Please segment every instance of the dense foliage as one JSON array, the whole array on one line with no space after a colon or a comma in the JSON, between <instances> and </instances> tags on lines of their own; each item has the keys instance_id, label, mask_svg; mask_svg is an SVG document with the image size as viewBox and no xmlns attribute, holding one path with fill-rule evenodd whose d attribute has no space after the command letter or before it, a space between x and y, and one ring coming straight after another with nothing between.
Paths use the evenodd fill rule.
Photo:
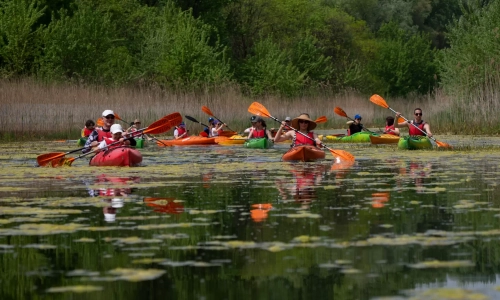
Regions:
<instances>
[{"instance_id":1,"label":"dense foliage","mask_svg":"<svg viewBox=\"0 0 500 300\"><path fill-rule=\"evenodd\" d=\"M489 81L489 77L498 75L498 35L500 8L499 1L411 0L233 0L194 1L190 0L0 0L0 77L5 78L35 77L41 80L113 85L138 84L180 89L196 89L229 84L240 86L242 91L253 95L268 94L295 96L326 88L335 91L354 89L363 92L402 96L415 92L423 94L431 92L441 83L446 86L474 88Z\"/></svg>"}]
</instances>

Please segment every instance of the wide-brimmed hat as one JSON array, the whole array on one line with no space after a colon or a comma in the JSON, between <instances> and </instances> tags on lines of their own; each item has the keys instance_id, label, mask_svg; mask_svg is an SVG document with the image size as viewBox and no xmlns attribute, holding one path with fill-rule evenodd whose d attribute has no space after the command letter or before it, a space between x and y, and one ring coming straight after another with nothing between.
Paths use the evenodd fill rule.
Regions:
<instances>
[{"instance_id":1,"label":"wide-brimmed hat","mask_svg":"<svg viewBox=\"0 0 500 300\"><path fill-rule=\"evenodd\" d=\"M310 131L314 129L317 125L314 121L310 119L309 115L305 113L303 113L297 117L293 119L291 125L296 129L300 129L299 124L299 120L304 120L309 121L308 129L306 130Z\"/></svg>"}]
</instances>

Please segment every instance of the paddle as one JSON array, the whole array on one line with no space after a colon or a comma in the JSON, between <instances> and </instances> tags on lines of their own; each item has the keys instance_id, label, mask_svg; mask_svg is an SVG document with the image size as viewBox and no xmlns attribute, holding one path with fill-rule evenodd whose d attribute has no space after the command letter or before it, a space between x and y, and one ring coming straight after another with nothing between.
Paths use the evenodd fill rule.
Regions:
<instances>
[{"instance_id":1,"label":"paddle","mask_svg":"<svg viewBox=\"0 0 500 300\"><path fill-rule=\"evenodd\" d=\"M223 122L213 114L209 108L205 106L202 106L202 111L218 120L220 122L224 124L226 123ZM233 131L235 131L230 128L230 127L226 125L226 126L229 130Z\"/></svg>"},{"instance_id":2,"label":"paddle","mask_svg":"<svg viewBox=\"0 0 500 300\"><path fill-rule=\"evenodd\" d=\"M318 118L315 120L315 124L316 123L318 124L327 122L327 120L326 116L322 116Z\"/></svg>"},{"instance_id":3,"label":"paddle","mask_svg":"<svg viewBox=\"0 0 500 300\"><path fill-rule=\"evenodd\" d=\"M82 150L88 147L83 147L78 149L67 152L53 152L39 155L37 158L37 162L39 166L44 166L51 162L52 160L63 157L67 154L74 153Z\"/></svg>"},{"instance_id":4,"label":"paddle","mask_svg":"<svg viewBox=\"0 0 500 300\"><path fill-rule=\"evenodd\" d=\"M156 121L149 126L145 128L138 130L130 135L133 137L143 133L146 134L158 134L163 133L169 130L173 127L176 126L182 122L182 116L177 112L166 116ZM45 159L44 165L47 165L49 161L53 167L59 166L66 165L70 166L73 161L77 159L85 156L91 153L94 153L100 149L94 150L79 156L75 158L67 158L56 160L54 159L61 158L66 154L75 152L84 149L82 148L75 151L71 151L62 155L53 156L52 159ZM120 142L115 142L108 146L116 144ZM157 140L154 136L153 138Z\"/></svg>"},{"instance_id":5,"label":"paddle","mask_svg":"<svg viewBox=\"0 0 500 300\"><path fill-rule=\"evenodd\" d=\"M433 136L428 136L428 134L417 126L409 121L409 120L402 116L401 116L405 121L412 125L420 131L426 136L434 141L438 146L439 147L448 148L452 148L452 146L447 143L436 140ZM397 113L395 110L390 107L382 97L376 94L375 94L370 97L370 101L375 104L388 109L395 113Z\"/></svg>"},{"instance_id":6,"label":"paddle","mask_svg":"<svg viewBox=\"0 0 500 300\"><path fill-rule=\"evenodd\" d=\"M249 112L253 114L270 118L281 124L281 121L274 117L270 115L270 114L266 108L261 104L257 102L253 102L248 109ZM321 143L322 147L323 147L329 150L333 156L338 156L346 160L350 161L354 161L355 157L350 153L346 151L342 150L334 150L328 147ZM314 141L314 139L294 128L290 126L286 125L289 128L309 139Z\"/></svg>"},{"instance_id":7,"label":"paddle","mask_svg":"<svg viewBox=\"0 0 500 300\"><path fill-rule=\"evenodd\" d=\"M335 107L334 110L335 113L340 116L345 117L351 121L353 122L356 121L348 116L347 115L343 109L339 107ZM371 131L363 126L364 125L360 124L363 130L365 130L371 133L373 133L375 132ZM352 124L351 122L349 125Z\"/></svg>"},{"instance_id":8,"label":"paddle","mask_svg":"<svg viewBox=\"0 0 500 300\"><path fill-rule=\"evenodd\" d=\"M185 118L193 122L198 123L203 126L208 127L209 127L209 126L205 124L200 122L196 119L190 116L186 115L185 114Z\"/></svg>"}]
</instances>

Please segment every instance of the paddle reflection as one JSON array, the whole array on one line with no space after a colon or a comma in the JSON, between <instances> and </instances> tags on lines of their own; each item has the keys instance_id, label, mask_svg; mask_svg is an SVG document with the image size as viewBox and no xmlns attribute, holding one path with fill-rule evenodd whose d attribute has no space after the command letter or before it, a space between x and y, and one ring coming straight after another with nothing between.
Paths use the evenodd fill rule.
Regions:
<instances>
[{"instance_id":1,"label":"paddle reflection","mask_svg":"<svg viewBox=\"0 0 500 300\"><path fill-rule=\"evenodd\" d=\"M184 212L184 207L181 202L177 202L175 198L170 198L162 197L158 198L152 197L146 197L145 199L144 197L144 202L148 207L152 207L154 212L158 213L177 214Z\"/></svg>"},{"instance_id":2,"label":"paddle reflection","mask_svg":"<svg viewBox=\"0 0 500 300\"><path fill-rule=\"evenodd\" d=\"M268 213L272 208L272 204L268 203L263 203L261 204L253 204L252 206L253 210L250 210L251 217L254 222L261 222L268 218Z\"/></svg>"},{"instance_id":3,"label":"paddle reflection","mask_svg":"<svg viewBox=\"0 0 500 300\"><path fill-rule=\"evenodd\" d=\"M413 181L415 185L415 189L417 193L425 193L425 179L430 177L432 170L432 165L430 162L424 163L415 161L411 161L410 163L399 169L399 174Z\"/></svg>"},{"instance_id":4,"label":"paddle reflection","mask_svg":"<svg viewBox=\"0 0 500 300\"><path fill-rule=\"evenodd\" d=\"M380 192L376 193L372 193L372 207L375 208L383 208L390 198L390 193L386 192Z\"/></svg>"}]
</instances>

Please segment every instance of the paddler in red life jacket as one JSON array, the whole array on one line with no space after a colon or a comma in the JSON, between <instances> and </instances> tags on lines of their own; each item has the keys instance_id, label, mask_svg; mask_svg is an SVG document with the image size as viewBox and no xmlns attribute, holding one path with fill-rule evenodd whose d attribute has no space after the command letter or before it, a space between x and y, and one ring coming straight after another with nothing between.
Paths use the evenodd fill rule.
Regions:
<instances>
[{"instance_id":1,"label":"paddler in red life jacket","mask_svg":"<svg viewBox=\"0 0 500 300\"><path fill-rule=\"evenodd\" d=\"M96 147L100 142L102 142L105 137L109 138L113 137L110 131L111 126L114 124L115 120L114 112L111 110L105 110L102 114L104 123L102 127L95 128L89 136L85 144L85 148L81 152L86 153L90 151L92 147Z\"/></svg>"},{"instance_id":2,"label":"paddler in red life jacket","mask_svg":"<svg viewBox=\"0 0 500 300\"><path fill-rule=\"evenodd\" d=\"M410 136L425 136L427 133L428 138L433 136L430 129L430 125L423 120L422 119L422 109L418 108L415 108L414 113L415 119L408 122L403 122L395 124L395 127L398 128L404 127L408 127ZM394 118L398 119L401 115L401 113L397 112L396 113L396 117ZM425 134L416 128L414 127L416 126L425 132L426 134Z\"/></svg>"},{"instance_id":3,"label":"paddler in red life jacket","mask_svg":"<svg viewBox=\"0 0 500 300\"><path fill-rule=\"evenodd\" d=\"M94 131L95 127L95 123L94 121L89 119L89 120L86 121L85 126L82 130L81 136L86 138Z\"/></svg>"},{"instance_id":4,"label":"paddler in red life jacket","mask_svg":"<svg viewBox=\"0 0 500 300\"><path fill-rule=\"evenodd\" d=\"M123 132L122 126L119 124L115 124L111 126L110 131L112 135L112 137L110 138L106 137L99 143L98 148L102 150L106 150L115 148L123 146L129 146L131 143L130 138L126 139L122 136Z\"/></svg>"},{"instance_id":5,"label":"paddler in red life jacket","mask_svg":"<svg viewBox=\"0 0 500 300\"><path fill-rule=\"evenodd\" d=\"M281 142L287 140L292 140L292 147L300 145L313 145L318 147L322 144L317 135L312 131L317 125L314 121L310 119L309 114L303 112L301 115L293 119L291 123L291 127L292 127L311 138L312 139L307 138L301 134L297 133L293 130L288 131L282 135L283 129L288 125L283 121L274 139L274 143Z\"/></svg>"},{"instance_id":6,"label":"paddler in red life jacket","mask_svg":"<svg viewBox=\"0 0 500 300\"><path fill-rule=\"evenodd\" d=\"M189 137L189 130L186 129L186 126L184 122L181 122L176 128L174 131L174 138L176 139L180 139L184 138Z\"/></svg>"},{"instance_id":7,"label":"paddler in red life jacket","mask_svg":"<svg viewBox=\"0 0 500 300\"><path fill-rule=\"evenodd\" d=\"M386 119L386 124L384 132L385 134L389 134L397 136L401 135L400 134L400 132L398 128L395 128L394 123L395 119L391 116L388 116Z\"/></svg>"},{"instance_id":8,"label":"paddler in red life jacket","mask_svg":"<svg viewBox=\"0 0 500 300\"><path fill-rule=\"evenodd\" d=\"M258 116L253 120L252 124L253 128L250 132L248 136L248 139L262 138L267 138L271 140L273 139L269 130L267 130L265 121L259 116Z\"/></svg>"}]
</instances>

